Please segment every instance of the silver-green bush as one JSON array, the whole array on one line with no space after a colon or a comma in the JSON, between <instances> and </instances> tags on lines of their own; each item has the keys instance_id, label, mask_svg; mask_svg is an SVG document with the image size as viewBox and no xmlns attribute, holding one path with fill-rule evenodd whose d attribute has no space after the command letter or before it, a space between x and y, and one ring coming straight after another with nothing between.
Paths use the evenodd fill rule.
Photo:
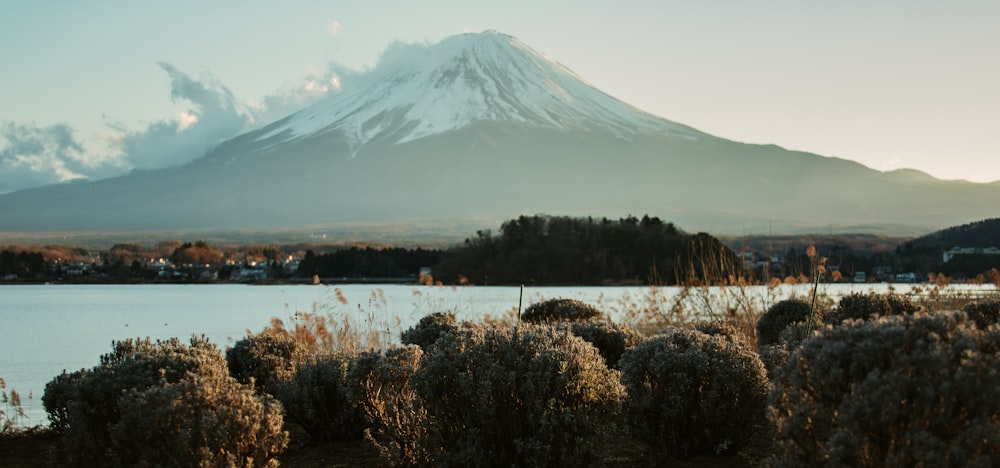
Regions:
<instances>
[{"instance_id":1,"label":"silver-green bush","mask_svg":"<svg viewBox=\"0 0 1000 468\"><path fill-rule=\"evenodd\" d=\"M781 332L791 324L799 322L806 322L812 313L812 306L807 302L796 299L787 299L774 304L761 316L756 325L758 345L772 345L778 343ZM819 323L818 318L814 317L815 323Z\"/></svg>"},{"instance_id":2,"label":"silver-green bush","mask_svg":"<svg viewBox=\"0 0 1000 468\"><path fill-rule=\"evenodd\" d=\"M291 380L295 374L296 367L308 357L306 347L292 337L261 333L254 335L250 335L236 342L234 346L225 352L229 373L240 383L247 384L253 382L257 390L275 395L282 384Z\"/></svg>"},{"instance_id":3,"label":"silver-green bush","mask_svg":"<svg viewBox=\"0 0 1000 468\"><path fill-rule=\"evenodd\" d=\"M759 356L767 371L769 379L774 378L777 369L785 365L790 357L791 354L789 346L783 343L769 345L763 345L759 347L758 352Z\"/></svg>"},{"instance_id":4,"label":"silver-green bush","mask_svg":"<svg viewBox=\"0 0 1000 468\"><path fill-rule=\"evenodd\" d=\"M256 394L252 387L242 385L232 378L215 375L203 376L190 373L178 382L148 388L144 390L130 389L119 400L121 418L112 428L113 458L121 466L277 467L278 462L276 458L288 444L288 434L282 430L283 419L280 403L269 395Z\"/></svg>"},{"instance_id":5,"label":"silver-green bush","mask_svg":"<svg viewBox=\"0 0 1000 468\"><path fill-rule=\"evenodd\" d=\"M70 373L64 371L46 384L42 399L43 407L47 414L50 421L50 427L60 433L65 431L69 425L68 406L70 401L74 399L74 389L78 381L84 377L88 371L83 369Z\"/></svg>"},{"instance_id":6,"label":"silver-green bush","mask_svg":"<svg viewBox=\"0 0 1000 468\"><path fill-rule=\"evenodd\" d=\"M961 311L944 313L890 316L868 321L849 321L837 327L827 327L805 341L778 372L769 398L776 427L775 453L769 464L780 466L1000 466L1000 328L978 329Z\"/></svg>"},{"instance_id":7,"label":"silver-green bush","mask_svg":"<svg viewBox=\"0 0 1000 468\"><path fill-rule=\"evenodd\" d=\"M175 338L153 342L148 339L129 339L112 343L112 352L101 356L99 365L85 372L57 376L45 389L54 393L42 399L52 402L45 405L51 420L58 421L64 435L61 447L54 453L56 465L110 466L112 458L108 455L113 452L110 430L120 419L119 397L128 390L140 390L178 382L189 373L209 377L228 377L225 359L216 347L205 338L192 337L188 346Z\"/></svg>"},{"instance_id":8,"label":"silver-green bush","mask_svg":"<svg viewBox=\"0 0 1000 468\"><path fill-rule=\"evenodd\" d=\"M363 352L359 355L348 373L348 380L351 385L350 397L363 412L366 420L365 436L393 466L433 466L442 448L430 435L430 423L423 400L411 384L411 380L421 365L421 360L425 355L421 347L413 344L384 351Z\"/></svg>"},{"instance_id":9,"label":"silver-green bush","mask_svg":"<svg viewBox=\"0 0 1000 468\"><path fill-rule=\"evenodd\" d=\"M966 304L962 310L968 315L970 319L974 321L978 327L985 328L994 324L1000 323L1000 300L994 299L985 299Z\"/></svg>"},{"instance_id":10,"label":"silver-green bush","mask_svg":"<svg viewBox=\"0 0 1000 468\"><path fill-rule=\"evenodd\" d=\"M598 319L603 315L600 310L593 306L582 301L571 299L552 299L530 305L521 315L521 320L530 323L549 323L563 321L584 321Z\"/></svg>"},{"instance_id":11,"label":"silver-green bush","mask_svg":"<svg viewBox=\"0 0 1000 468\"><path fill-rule=\"evenodd\" d=\"M644 337L630 325L607 321L588 321L586 322L571 322L570 327L571 332L596 347L607 366L613 369L617 369L619 361L624 352L640 343Z\"/></svg>"},{"instance_id":12,"label":"silver-green bush","mask_svg":"<svg viewBox=\"0 0 1000 468\"><path fill-rule=\"evenodd\" d=\"M721 336L728 339L736 341L743 341L745 338L736 327L719 320L701 320L694 323L692 327L695 330L703 333L709 335Z\"/></svg>"},{"instance_id":13,"label":"silver-green bush","mask_svg":"<svg viewBox=\"0 0 1000 468\"><path fill-rule=\"evenodd\" d=\"M892 293L882 294L871 292L869 293L856 293L843 297L832 311L823 317L825 323L837 325L848 320L870 320L874 318L899 315L911 315L922 310L918 305L912 303L908 299Z\"/></svg>"},{"instance_id":14,"label":"silver-green bush","mask_svg":"<svg viewBox=\"0 0 1000 468\"><path fill-rule=\"evenodd\" d=\"M361 441L365 424L362 412L349 395L350 387L347 375L349 369L357 358L357 353L343 351L334 354L316 356L299 365L292 380L281 385L276 395L284 406L288 419L302 426L312 439L319 441Z\"/></svg>"},{"instance_id":15,"label":"silver-green bush","mask_svg":"<svg viewBox=\"0 0 1000 468\"><path fill-rule=\"evenodd\" d=\"M598 427L614 414L624 392L619 380L620 372L609 370L595 347L565 330L549 326L524 324L516 329L475 326L462 327L456 333L442 337L433 345L412 378L412 384L425 405L429 426L423 447L439 447L441 451L432 453L434 464L449 466L573 466L587 462Z\"/></svg>"},{"instance_id":16,"label":"silver-green bush","mask_svg":"<svg viewBox=\"0 0 1000 468\"><path fill-rule=\"evenodd\" d=\"M443 334L452 333L459 327L454 313L447 313L440 312L433 313L421 318L417 324L401 333L401 342L404 344L413 344L425 349L431 345Z\"/></svg>"},{"instance_id":17,"label":"silver-green bush","mask_svg":"<svg viewBox=\"0 0 1000 468\"><path fill-rule=\"evenodd\" d=\"M648 339L625 353L620 362L623 383L627 392L622 408L625 424L637 438L646 442L664 458L675 457L685 458L701 454L728 454L741 449L766 423L766 402L768 383L765 368L759 357L749 347L720 335L708 335L695 330L677 328Z\"/></svg>"},{"instance_id":18,"label":"silver-green bush","mask_svg":"<svg viewBox=\"0 0 1000 468\"><path fill-rule=\"evenodd\" d=\"M801 344L806 339L816 333L826 325L819 324L811 326L805 322L794 322L784 328L779 335L777 342L769 345L760 345L758 351L762 361L767 369L769 374L769 378L773 378L776 372L787 363L791 355Z\"/></svg>"}]
</instances>

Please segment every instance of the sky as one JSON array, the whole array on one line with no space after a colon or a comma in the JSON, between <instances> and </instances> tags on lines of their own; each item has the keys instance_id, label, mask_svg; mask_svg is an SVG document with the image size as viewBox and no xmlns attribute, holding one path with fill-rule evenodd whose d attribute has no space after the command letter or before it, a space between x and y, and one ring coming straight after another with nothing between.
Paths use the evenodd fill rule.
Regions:
<instances>
[{"instance_id":1,"label":"sky","mask_svg":"<svg viewBox=\"0 0 1000 468\"><path fill-rule=\"evenodd\" d=\"M148 2L117 0L31 2L0 0L0 193L78 178L96 179L188 162L218 143L337 93L349 92L352 79L378 63L381 52L394 42L432 43L454 34L492 29L508 34L558 61L601 90L642 110L720 137L743 142L769 144L857 161L876 170L917 169L939 178L983 182L1000 180L1000 21L1000 2L993 0L897 0L814 2L795 0L507 1L433 0L419 2L396 0L361 2L311 0L282 2L243 0Z\"/></svg>"}]
</instances>

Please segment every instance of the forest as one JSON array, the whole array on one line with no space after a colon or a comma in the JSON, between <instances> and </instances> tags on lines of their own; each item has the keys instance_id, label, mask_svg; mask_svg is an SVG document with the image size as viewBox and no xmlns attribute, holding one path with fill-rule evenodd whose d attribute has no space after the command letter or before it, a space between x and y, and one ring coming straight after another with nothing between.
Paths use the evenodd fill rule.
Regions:
<instances>
[{"instance_id":1,"label":"forest","mask_svg":"<svg viewBox=\"0 0 1000 468\"><path fill-rule=\"evenodd\" d=\"M350 247L350 248L317 255L313 250L308 250L298 269L298 276L310 277L314 275L326 278L358 279L373 278L409 278L417 275L421 268L432 266L440 261L442 254L441 250L418 248L414 249L396 248L388 248L378 249L370 247Z\"/></svg>"},{"instance_id":2,"label":"forest","mask_svg":"<svg viewBox=\"0 0 1000 468\"><path fill-rule=\"evenodd\" d=\"M447 251L441 262L433 268L435 279L448 284L463 283L508 285L515 284L576 285L625 284L675 284L680 280L703 279L714 280L740 274L742 270L734 252L712 236L702 233L691 235L656 217L626 217L617 220L547 216L523 216L503 223L497 235L489 230L479 231L462 245Z\"/></svg>"},{"instance_id":3,"label":"forest","mask_svg":"<svg viewBox=\"0 0 1000 468\"><path fill-rule=\"evenodd\" d=\"M313 277L331 281L382 281L493 285L620 285L724 283L734 281L764 282L810 277L812 260L804 253L812 245L840 281L849 281L859 272L867 272L866 281L899 282L902 276L917 282L944 275L959 281L989 280L1000 263L1000 255L990 254L1000 241L1000 219L983 220L911 239L860 234L801 236L753 236L720 240L706 233L691 234L655 216L627 216L619 219L534 215L509 219L496 230L480 230L457 245L446 248L412 247L357 243L227 245L174 240L150 245L116 244L106 251L91 251L82 247L51 245L40 246L0 245L0 282L81 282L242 281L266 277L266 281L313 281ZM957 247L982 253L953 255L946 259L941 254ZM237 274L248 267L262 273L249 276Z\"/></svg>"}]
</instances>

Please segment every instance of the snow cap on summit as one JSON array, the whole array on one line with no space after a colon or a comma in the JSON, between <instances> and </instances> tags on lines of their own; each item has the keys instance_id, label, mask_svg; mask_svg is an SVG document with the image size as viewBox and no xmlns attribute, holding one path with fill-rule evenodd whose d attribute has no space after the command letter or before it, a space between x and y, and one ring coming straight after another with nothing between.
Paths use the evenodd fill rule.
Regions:
<instances>
[{"instance_id":1,"label":"snow cap on summit","mask_svg":"<svg viewBox=\"0 0 1000 468\"><path fill-rule=\"evenodd\" d=\"M512 36L491 30L480 33L469 33L452 36L432 45L396 43L385 51L363 85L311 106L273 125L259 139L295 139L332 131L343 133L354 151L376 139L389 143L402 143L458 129L480 121L514 122L547 128L609 132L626 140L641 131L697 137L699 133L689 128L643 112L596 89L564 66L527 46Z\"/></svg>"}]
</instances>

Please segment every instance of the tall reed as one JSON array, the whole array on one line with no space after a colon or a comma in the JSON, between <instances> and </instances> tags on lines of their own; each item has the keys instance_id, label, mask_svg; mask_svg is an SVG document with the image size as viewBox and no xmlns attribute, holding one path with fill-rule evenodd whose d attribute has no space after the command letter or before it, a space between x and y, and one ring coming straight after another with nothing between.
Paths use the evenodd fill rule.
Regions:
<instances>
[{"instance_id":1,"label":"tall reed","mask_svg":"<svg viewBox=\"0 0 1000 468\"><path fill-rule=\"evenodd\" d=\"M295 339L304 345L311 354L329 354L340 351L385 349L394 342L394 336L401 332L401 321L399 317L389 318L385 312L389 306L383 289L372 290L366 307L360 303L356 304L356 312L351 311L350 303L340 287L328 290L326 300L313 303L310 311L295 311L287 322L277 317L272 317L270 325L264 328L263 333Z\"/></svg>"},{"instance_id":2,"label":"tall reed","mask_svg":"<svg viewBox=\"0 0 1000 468\"><path fill-rule=\"evenodd\" d=\"M7 384L5 379L0 376L0 403L4 404L0 412L0 434L7 434L14 433L25 428L30 422L27 414L24 408L20 393L14 388L7 389ZM29 392L28 399L31 400L34 396Z\"/></svg>"}]
</instances>

